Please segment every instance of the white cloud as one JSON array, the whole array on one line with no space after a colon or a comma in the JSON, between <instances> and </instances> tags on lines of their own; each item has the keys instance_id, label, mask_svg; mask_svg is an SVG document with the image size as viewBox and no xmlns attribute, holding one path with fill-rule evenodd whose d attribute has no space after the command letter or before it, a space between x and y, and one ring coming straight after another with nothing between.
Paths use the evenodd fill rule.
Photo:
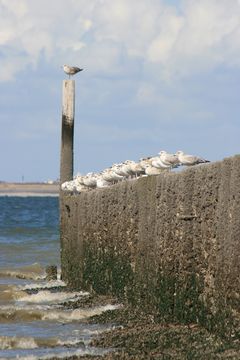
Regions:
<instances>
[{"instance_id":1,"label":"white cloud","mask_svg":"<svg viewBox=\"0 0 240 360\"><path fill-rule=\"evenodd\" d=\"M184 25L184 18L178 15L172 10L166 10L162 15L159 20L160 24L159 35L156 36L150 44L148 51L148 59L153 62L164 64L166 64L168 61L172 51L173 51L179 36L179 34Z\"/></svg>"},{"instance_id":2,"label":"white cloud","mask_svg":"<svg viewBox=\"0 0 240 360\"><path fill-rule=\"evenodd\" d=\"M120 74L129 76L127 69L132 60L143 63L146 73L153 67L157 72L158 78L170 80L178 76L187 76L193 73L213 68L221 64L228 66L240 66L240 5L238 0L184 0L180 1L180 11L172 5L167 5L167 1L151 0L88 0L50 1L14 0L0 0L0 37L1 65L7 66L8 75L0 71L0 82L12 79L29 64L37 65L40 54L44 54L47 60L57 65L69 62L81 65L81 61L89 66L92 73Z\"/></svg>"},{"instance_id":3,"label":"white cloud","mask_svg":"<svg viewBox=\"0 0 240 360\"><path fill-rule=\"evenodd\" d=\"M1 0L0 4L1 8L10 13L15 14L13 15L17 18L22 18L27 12L28 7L27 6L26 2L23 0L10 0L12 1L5 0Z\"/></svg>"},{"instance_id":4,"label":"white cloud","mask_svg":"<svg viewBox=\"0 0 240 360\"><path fill-rule=\"evenodd\" d=\"M144 82L145 83L140 83L138 89L136 96L136 101L137 99L138 104L143 105L152 105L155 103L160 103L162 98L162 96L160 93L152 83L148 83Z\"/></svg>"}]
</instances>

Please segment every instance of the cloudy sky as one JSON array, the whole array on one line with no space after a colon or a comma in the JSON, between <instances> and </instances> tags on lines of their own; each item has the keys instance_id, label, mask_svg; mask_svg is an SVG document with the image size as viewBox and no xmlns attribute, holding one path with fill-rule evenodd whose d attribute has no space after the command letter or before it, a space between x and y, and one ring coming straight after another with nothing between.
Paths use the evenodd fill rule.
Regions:
<instances>
[{"instance_id":1,"label":"cloudy sky","mask_svg":"<svg viewBox=\"0 0 240 360\"><path fill-rule=\"evenodd\" d=\"M43 0L0 0L0 141L1 145L0 160L0 180L11 181L40 181L59 178L62 81L66 77L60 66L65 63L86 69L76 76L75 157L75 172L99 171L113 163L128 159L137 160L144 155L154 155L162 149L172 152L180 150L200 155L214 161L239 153L240 115L240 1L235 0Z\"/></svg>"}]
</instances>

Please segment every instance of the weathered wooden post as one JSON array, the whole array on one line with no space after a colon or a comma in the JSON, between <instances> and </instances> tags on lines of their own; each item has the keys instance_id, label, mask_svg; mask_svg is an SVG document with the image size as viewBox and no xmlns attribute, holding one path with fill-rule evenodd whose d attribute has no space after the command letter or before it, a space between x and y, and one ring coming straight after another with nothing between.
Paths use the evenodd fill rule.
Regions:
<instances>
[{"instance_id":1,"label":"weathered wooden post","mask_svg":"<svg viewBox=\"0 0 240 360\"><path fill-rule=\"evenodd\" d=\"M74 142L74 127L75 105L75 80L63 80L62 114L62 123L61 146L60 174L60 191L59 195L60 217L60 232L61 254L61 275L63 279L65 272L67 272L69 264L69 259L64 250L71 240L67 235L68 220L64 215L64 211L70 209L64 202L64 191L61 191L61 184L67 181L71 181L73 179L74 157L74 152L73 148ZM69 78L74 75L83 70L77 67L71 67L67 65L63 65L63 69L65 73L69 75Z\"/></svg>"},{"instance_id":2,"label":"weathered wooden post","mask_svg":"<svg viewBox=\"0 0 240 360\"><path fill-rule=\"evenodd\" d=\"M60 176L60 196L59 200L60 210L60 231L61 253L61 259L62 277L65 269L65 264L63 256L64 250L64 246L68 243L67 239L64 239L64 231L66 225L64 221L63 213L64 213L63 191L61 191L61 184L67 181L71 181L73 178L73 166L74 158L73 156L74 152L73 148L74 142L74 126L75 104L75 80L63 80L62 105L62 124L61 143Z\"/></svg>"},{"instance_id":3,"label":"weathered wooden post","mask_svg":"<svg viewBox=\"0 0 240 360\"><path fill-rule=\"evenodd\" d=\"M61 146L61 152L60 175L60 186L64 181L69 181L73 179L73 154L74 132L74 126L75 104L75 80L63 80L63 86L62 109L62 123Z\"/></svg>"}]
</instances>

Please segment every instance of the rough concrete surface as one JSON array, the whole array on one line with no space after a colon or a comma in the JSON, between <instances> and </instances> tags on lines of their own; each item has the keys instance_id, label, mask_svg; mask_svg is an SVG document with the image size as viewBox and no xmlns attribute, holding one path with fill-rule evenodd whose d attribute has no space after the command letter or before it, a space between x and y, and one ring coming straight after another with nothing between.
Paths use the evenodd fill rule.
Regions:
<instances>
[{"instance_id":1,"label":"rough concrete surface","mask_svg":"<svg viewBox=\"0 0 240 360\"><path fill-rule=\"evenodd\" d=\"M99 294L110 294L116 296L134 306L158 315L161 319L203 323L213 328L215 323L224 322L230 317L239 315L240 284L239 280L240 264L240 155L219 162L191 167L180 172L164 173L160 175L122 182L105 189L98 189L76 195L61 194L61 220L62 276L72 288L90 289Z\"/></svg>"}]
</instances>

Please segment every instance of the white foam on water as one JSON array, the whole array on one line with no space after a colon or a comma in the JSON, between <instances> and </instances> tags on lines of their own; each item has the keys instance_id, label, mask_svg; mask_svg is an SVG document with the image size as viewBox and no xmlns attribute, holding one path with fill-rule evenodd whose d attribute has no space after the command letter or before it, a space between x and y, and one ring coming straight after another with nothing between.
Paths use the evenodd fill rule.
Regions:
<instances>
[{"instance_id":1,"label":"white foam on water","mask_svg":"<svg viewBox=\"0 0 240 360\"><path fill-rule=\"evenodd\" d=\"M0 277L14 277L20 279L40 280L45 278L45 275L40 275L32 272L25 272L18 270L9 270L5 269L7 270L0 270Z\"/></svg>"},{"instance_id":2,"label":"white foam on water","mask_svg":"<svg viewBox=\"0 0 240 360\"><path fill-rule=\"evenodd\" d=\"M38 263L34 263L34 264L28 266L16 268L17 269L0 269L0 277L14 277L20 279L40 280L45 278L46 274L44 269Z\"/></svg>"},{"instance_id":3,"label":"white foam on water","mask_svg":"<svg viewBox=\"0 0 240 360\"><path fill-rule=\"evenodd\" d=\"M37 283L32 283L25 285L21 285L20 284L19 289L24 290L29 290L46 289L50 289L56 287L62 287L62 288L67 286L65 282L59 279L60 280L52 280L46 283L47 282Z\"/></svg>"},{"instance_id":4,"label":"white foam on water","mask_svg":"<svg viewBox=\"0 0 240 360\"><path fill-rule=\"evenodd\" d=\"M17 307L15 306L0 306L0 322L4 322L25 321L29 322L30 321L40 320L49 321L55 321L64 323L77 321L101 314L106 311L111 311L117 309L123 305L108 305L91 308L82 309L66 310L63 308L54 308L50 305L42 304L40 305L36 304L29 306L23 303L23 304Z\"/></svg>"},{"instance_id":5,"label":"white foam on water","mask_svg":"<svg viewBox=\"0 0 240 360\"><path fill-rule=\"evenodd\" d=\"M84 296L88 295L90 293L82 292L52 292L48 290L44 290L34 294L28 294L21 292L21 294L18 294L17 297L16 301L20 302L35 303L54 303L56 304L65 301L75 301Z\"/></svg>"},{"instance_id":6,"label":"white foam on water","mask_svg":"<svg viewBox=\"0 0 240 360\"><path fill-rule=\"evenodd\" d=\"M22 337L14 337L0 336L0 348L1 350L12 349L34 349L38 347L37 343L35 342L34 338L29 338L31 337L26 338Z\"/></svg>"},{"instance_id":7,"label":"white foam on water","mask_svg":"<svg viewBox=\"0 0 240 360\"><path fill-rule=\"evenodd\" d=\"M106 311L118 309L121 305L114 305L108 304L110 305L101 306L93 308L82 309L78 309L62 311L63 310L45 312L45 313L42 318L42 320L52 320L59 321L63 322L76 321L90 317L97 315L99 315Z\"/></svg>"},{"instance_id":8,"label":"white foam on water","mask_svg":"<svg viewBox=\"0 0 240 360\"><path fill-rule=\"evenodd\" d=\"M20 291L18 291L16 286L4 286L0 285L0 302L8 302L14 299L14 296Z\"/></svg>"},{"instance_id":9,"label":"white foam on water","mask_svg":"<svg viewBox=\"0 0 240 360\"><path fill-rule=\"evenodd\" d=\"M13 269L0 269L0 277L4 272L4 276L10 276L21 279L29 279L27 280L19 280L19 283L10 285L1 285L0 304L0 324L6 327L9 332L7 333L2 329L0 337L0 359L45 360L52 358L63 359L72 356L82 356L87 354L98 355L102 355L109 350L98 349L89 346L92 336L102 333L112 328L107 326L103 328L99 327L90 328L86 326L86 330L81 324L81 320L119 308L121 305L109 305L85 308L69 309L64 308L63 302L75 302L85 296L89 296L88 292L79 291L72 292L68 291L67 286L60 278L46 282L44 269L37 263L29 266ZM19 325L24 324L25 333L19 330L16 334L15 323ZM33 325L34 333L26 329L31 328L33 322L40 324L42 320L43 325L38 328L38 326ZM44 328L48 329L50 323L54 330L48 334L44 333ZM65 324L64 331L62 325ZM69 326L69 332L66 330Z\"/></svg>"},{"instance_id":10,"label":"white foam on water","mask_svg":"<svg viewBox=\"0 0 240 360\"><path fill-rule=\"evenodd\" d=\"M59 352L58 353L54 352L49 352L49 354L40 356L38 355L24 355L24 357L20 356L17 357L18 360L45 360L52 359L54 356L54 359L66 359L70 357L77 356L82 357L80 356L89 355L102 356L110 352L110 349L100 349L92 347L82 347L84 348L79 348L77 349ZM14 360L17 358L13 357L15 358L7 358L10 360Z\"/></svg>"},{"instance_id":11,"label":"white foam on water","mask_svg":"<svg viewBox=\"0 0 240 360\"><path fill-rule=\"evenodd\" d=\"M35 283L31 283L26 285L10 286L5 286L1 288L2 290L0 293L0 299L1 303L7 303L13 300L16 306L24 302L34 304L44 304L48 303L52 305L67 301L70 302L74 302L82 297L90 294L82 291L74 292L62 291L67 286L63 281L59 280L54 280L54 281ZM29 289L30 293L26 291Z\"/></svg>"},{"instance_id":12,"label":"white foam on water","mask_svg":"<svg viewBox=\"0 0 240 360\"><path fill-rule=\"evenodd\" d=\"M87 328L79 330L74 330L73 333L74 334L77 336L81 333L81 335L86 335L90 337L101 334L105 332L112 331L110 330L117 329L123 329L123 326L121 325L114 325L106 326L106 324L104 328L90 329Z\"/></svg>"},{"instance_id":13,"label":"white foam on water","mask_svg":"<svg viewBox=\"0 0 240 360\"><path fill-rule=\"evenodd\" d=\"M61 269L58 269L57 274L57 280L61 281L61 277L62 273L61 274Z\"/></svg>"},{"instance_id":14,"label":"white foam on water","mask_svg":"<svg viewBox=\"0 0 240 360\"><path fill-rule=\"evenodd\" d=\"M0 308L0 324L3 323L10 324L8 323L21 322L29 322L42 320L46 312L51 311L51 306L43 304L39 305L34 303L34 306L25 305L27 304L23 303L17 306L13 305L2 305Z\"/></svg>"},{"instance_id":15,"label":"white foam on water","mask_svg":"<svg viewBox=\"0 0 240 360\"><path fill-rule=\"evenodd\" d=\"M57 328L55 328L54 332L55 333L49 336L27 335L21 335L18 328L18 333L15 335L13 331L11 335L6 336L4 335L0 335L0 350L8 350L25 349L48 348L52 349L54 348L65 347L69 348L79 346L77 347L88 346L90 342L93 335L98 335L101 333L111 330L112 328L111 326L99 327L85 332L84 328L80 329L76 329L76 331L72 331L71 325L67 330L61 331L61 328L58 328L58 332L56 332Z\"/></svg>"}]
</instances>

